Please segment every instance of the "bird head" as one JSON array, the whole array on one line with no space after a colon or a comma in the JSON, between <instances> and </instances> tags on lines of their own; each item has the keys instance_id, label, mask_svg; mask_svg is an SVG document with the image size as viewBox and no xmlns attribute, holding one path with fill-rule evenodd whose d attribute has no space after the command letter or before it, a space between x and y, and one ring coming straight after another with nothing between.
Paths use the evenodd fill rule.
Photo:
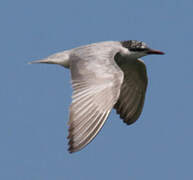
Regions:
<instances>
[{"instance_id":1,"label":"bird head","mask_svg":"<svg viewBox=\"0 0 193 180\"><path fill-rule=\"evenodd\" d=\"M129 56L135 58L139 58L144 56L153 54L162 55L165 53L158 50L155 50L148 47L144 42L140 41L133 40L129 40L127 41L121 41L122 46L128 49L129 51Z\"/></svg>"}]
</instances>

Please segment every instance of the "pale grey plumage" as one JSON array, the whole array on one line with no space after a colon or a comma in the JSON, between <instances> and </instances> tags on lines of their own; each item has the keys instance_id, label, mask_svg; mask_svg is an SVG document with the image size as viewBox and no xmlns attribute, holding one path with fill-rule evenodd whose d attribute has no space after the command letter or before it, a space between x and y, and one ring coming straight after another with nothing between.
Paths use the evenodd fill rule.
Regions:
<instances>
[{"instance_id":1,"label":"pale grey plumage","mask_svg":"<svg viewBox=\"0 0 193 180\"><path fill-rule=\"evenodd\" d=\"M72 83L73 90L72 103L70 107L69 134L68 138L70 139L69 144L70 145L69 150L70 152L74 152L79 150L89 143L96 135L101 128L105 121L109 113L117 101L119 97L121 85L123 80L123 73L114 61L114 57L118 50L118 48L109 48L106 45L102 46L97 45L99 44L94 44L94 49L92 45L82 49L75 49L70 58L71 59L70 64ZM104 51L103 49L105 46L108 50Z\"/></svg>"},{"instance_id":2,"label":"pale grey plumage","mask_svg":"<svg viewBox=\"0 0 193 180\"><path fill-rule=\"evenodd\" d=\"M71 73L73 92L72 99L72 103L70 107L69 134L68 138L69 140L69 151L74 152L78 151L84 147L90 142L92 141L102 127L112 108L114 107L119 115L128 125L136 121L141 113L144 102L147 83L147 79L146 68L143 62L137 58L150 54L164 54L161 52L150 49L143 43L135 41L120 42L114 41L107 41L83 46L55 54L43 60L34 61L34 63L45 63L58 64L70 69ZM129 49L131 46L132 50Z\"/></svg>"}]
</instances>

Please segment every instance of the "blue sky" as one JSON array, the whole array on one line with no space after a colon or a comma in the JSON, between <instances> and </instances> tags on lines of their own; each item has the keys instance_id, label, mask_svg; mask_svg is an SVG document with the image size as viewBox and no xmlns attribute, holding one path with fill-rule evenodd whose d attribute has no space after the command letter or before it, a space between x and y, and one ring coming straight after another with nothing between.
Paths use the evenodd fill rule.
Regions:
<instances>
[{"instance_id":1,"label":"blue sky","mask_svg":"<svg viewBox=\"0 0 193 180\"><path fill-rule=\"evenodd\" d=\"M46 180L59 179L72 180L76 179L83 180L114 179L151 180L191 179L193 175L193 119L192 115L193 101L193 58L192 53L193 43L192 0L162 0L136 1L120 0L115 1L101 0L94 1L86 0L79 1L71 0L37 0L29 1L19 0L15 1L1 0L0 5L0 45L1 55L0 78L1 87L0 92L0 144L0 179L7 180ZM27 62L44 57L56 52L89 43L107 40L130 40L144 40L149 46L166 52L166 56L150 56L142 58L147 66L149 81L144 109L142 114L137 122L131 126L126 126L113 110L102 130L92 143L80 152L73 154L67 153L67 132L68 110L71 100L71 92L69 71L55 65L28 65Z\"/></svg>"}]
</instances>

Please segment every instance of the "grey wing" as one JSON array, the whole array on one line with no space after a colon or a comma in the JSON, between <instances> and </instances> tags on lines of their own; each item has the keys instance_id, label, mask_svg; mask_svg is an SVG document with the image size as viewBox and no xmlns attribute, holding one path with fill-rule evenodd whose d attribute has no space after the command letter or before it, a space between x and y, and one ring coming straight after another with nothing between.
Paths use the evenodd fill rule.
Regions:
<instances>
[{"instance_id":1,"label":"grey wing","mask_svg":"<svg viewBox=\"0 0 193 180\"><path fill-rule=\"evenodd\" d=\"M112 59L110 61L106 59L100 59L96 60L95 57L90 57L87 59L82 59L74 55L71 59L70 64L73 92L72 99L72 103L70 107L69 133L68 140L69 138L69 152L74 152L78 151L87 145L97 134L102 127L110 112L117 100L118 99L123 78L123 73Z\"/></svg>"},{"instance_id":2,"label":"grey wing","mask_svg":"<svg viewBox=\"0 0 193 180\"><path fill-rule=\"evenodd\" d=\"M142 111L144 103L147 84L148 82L147 74L145 64L140 60L135 60L135 61L127 63L120 63L119 65L123 71L124 73L124 80L121 89L120 96L117 102L114 107L116 111L124 121L127 125L129 125L135 122L139 117ZM118 58L122 60L122 62L126 62L126 58L125 61L124 60L124 58L118 57Z\"/></svg>"}]
</instances>

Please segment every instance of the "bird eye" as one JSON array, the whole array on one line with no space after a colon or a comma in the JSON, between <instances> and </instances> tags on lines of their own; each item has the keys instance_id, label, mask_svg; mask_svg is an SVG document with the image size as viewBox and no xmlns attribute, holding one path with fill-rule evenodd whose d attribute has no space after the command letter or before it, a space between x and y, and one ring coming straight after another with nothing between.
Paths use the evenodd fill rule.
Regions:
<instances>
[{"instance_id":1,"label":"bird eye","mask_svg":"<svg viewBox=\"0 0 193 180\"><path fill-rule=\"evenodd\" d=\"M139 51L137 52L141 51L143 51L147 50L143 47L144 48L132 48L129 50L134 51Z\"/></svg>"}]
</instances>

